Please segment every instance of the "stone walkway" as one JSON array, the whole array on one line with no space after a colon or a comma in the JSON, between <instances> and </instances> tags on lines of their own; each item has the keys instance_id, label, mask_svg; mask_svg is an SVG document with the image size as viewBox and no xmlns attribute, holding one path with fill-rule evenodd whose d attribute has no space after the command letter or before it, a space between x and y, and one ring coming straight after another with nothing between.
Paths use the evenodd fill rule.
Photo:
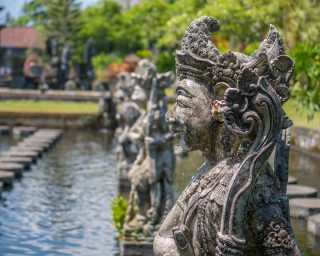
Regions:
<instances>
[{"instance_id":1,"label":"stone walkway","mask_svg":"<svg viewBox=\"0 0 320 256\"><path fill-rule=\"evenodd\" d=\"M18 144L11 147L5 152L0 155L0 196L3 189L4 188L12 186L14 183L14 179L18 177L22 177L24 172L31 169L32 164L34 163L42 156L60 139L62 135L62 131L57 129L39 129L32 127L15 127L12 129L6 126L0 126L0 130L2 134L6 134L10 133L15 137L20 140Z\"/></svg>"}]
</instances>

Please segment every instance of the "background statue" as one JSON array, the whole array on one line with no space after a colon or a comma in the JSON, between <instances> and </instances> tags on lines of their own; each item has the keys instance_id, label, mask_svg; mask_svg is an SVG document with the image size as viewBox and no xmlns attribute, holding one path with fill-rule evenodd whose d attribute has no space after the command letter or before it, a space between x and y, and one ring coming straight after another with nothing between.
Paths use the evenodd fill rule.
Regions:
<instances>
[{"instance_id":1,"label":"background statue","mask_svg":"<svg viewBox=\"0 0 320 256\"><path fill-rule=\"evenodd\" d=\"M117 169L120 177L120 181L122 186L126 185L126 183L130 183L128 174L133 164L137 160L138 153L142 154L143 149L140 149L140 143L141 139L139 140L140 135L138 133L138 137L132 139L130 136L132 132L131 129L137 122L139 119L138 125L144 119L140 117L145 113L147 98L143 89L141 89L142 78L137 75L132 75L123 71L119 76L118 82L116 86L116 90L114 94L115 98L118 103L118 107L116 117L118 123L118 127L116 130L115 137L117 146L116 150L117 154ZM136 86L140 88L135 94L132 100L132 95ZM137 124L134 129L137 133L140 131Z\"/></svg>"},{"instance_id":2,"label":"background statue","mask_svg":"<svg viewBox=\"0 0 320 256\"><path fill-rule=\"evenodd\" d=\"M172 206L173 202L173 193L172 188L174 164L173 138L165 121L165 114L167 110L167 100L165 96L164 89L172 83L173 79L172 73L156 74L155 69L147 70L152 66L142 62L141 69L138 69L144 82L136 85L132 99L145 98L148 94L147 112L140 117L130 131L130 136L139 146L139 154L129 173L131 182L131 187L125 224L125 228L126 236L130 237L133 236L145 239L153 240L154 234L159 227L160 222L166 215ZM141 84L143 84L149 93L143 96ZM142 66L147 67L143 70Z\"/></svg>"},{"instance_id":3,"label":"background statue","mask_svg":"<svg viewBox=\"0 0 320 256\"><path fill-rule=\"evenodd\" d=\"M128 135L131 128L140 116L140 110L138 106L135 102L131 101L125 101L119 108L116 115L116 119L118 123L118 127L116 130L115 137L117 141L116 153L117 157L117 168L120 178L120 183L125 183L129 181L128 173L132 166L132 165L136 159L138 153L138 149L136 145L131 141Z\"/></svg>"},{"instance_id":4,"label":"background statue","mask_svg":"<svg viewBox=\"0 0 320 256\"><path fill-rule=\"evenodd\" d=\"M267 37L251 56L232 52L221 53L212 42L212 33L218 31L220 26L216 18L202 17L190 23L183 38L181 51L177 51L176 58L177 75L180 81L178 86L176 103L168 112L166 117L176 136L180 138L181 144L186 151L200 150L206 162L199 168L188 186L181 195L163 223L154 241L154 255L198 255L300 255L289 220L285 190L288 173L286 167L288 148L288 129L291 124L281 106L289 97L288 83L292 75L294 63L285 53L282 40L276 29L272 25ZM283 160L283 164L276 162L276 175L267 160L276 145L287 149L278 151L278 158Z\"/></svg>"}]
</instances>

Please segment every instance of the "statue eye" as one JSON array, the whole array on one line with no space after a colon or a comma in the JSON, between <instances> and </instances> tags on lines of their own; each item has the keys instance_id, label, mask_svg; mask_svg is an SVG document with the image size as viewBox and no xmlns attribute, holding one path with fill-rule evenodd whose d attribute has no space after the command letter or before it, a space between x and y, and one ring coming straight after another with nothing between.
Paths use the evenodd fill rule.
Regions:
<instances>
[{"instance_id":1,"label":"statue eye","mask_svg":"<svg viewBox=\"0 0 320 256\"><path fill-rule=\"evenodd\" d=\"M181 89L177 88L179 89L176 91L177 96L182 96L186 97L191 98L191 96L186 90L179 88Z\"/></svg>"},{"instance_id":2,"label":"statue eye","mask_svg":"<svg viewBox=\"0 0 320 256\"><path fill-rule=\"evenodd\" d=\"M177 99L176 102L177 106L184 108L188 107L187 106L182 100Z\"/></svg>"}]
</instances>

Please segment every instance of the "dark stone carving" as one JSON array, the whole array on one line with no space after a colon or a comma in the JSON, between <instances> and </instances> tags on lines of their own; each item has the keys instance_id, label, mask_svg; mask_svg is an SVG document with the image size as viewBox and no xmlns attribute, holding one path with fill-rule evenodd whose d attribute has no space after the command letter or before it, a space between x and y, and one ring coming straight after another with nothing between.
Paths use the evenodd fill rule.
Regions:
<instances>
[{"instance_id":1,"label":"dark stone carving","mask_svg":"<svg viewBox=\"0 0 320 256\"><path fill-rule=\"evenodd\" d=\"M285 54L282 40L276 29L272 25L267 37L250 57L240 53L228 51L223 54L215 47L210 36L220 28L219 21L209 17L201 17L190 24L185 33L182 43L182 49L176 53L177 75L180 81L177 90L177 101L167 113L166 118L176 136L180 138L182 147L187 151L200 150L206 162L199 168L188 186L183 192L161 226L154 242L154 255L259 255L300 255L290 224L286 192L288 173L287 165L289 146L289 128L292 123L282 109L282 105L290 96L288 85L294 66L293 60ZM276 146L275 168L274 172L267 160Z\"/></svg>"},{"instance_id":2,"label":"dark stone carving","mask_svg":"<svg viewBox=\"0 0 320 256\"><path fill-rule=\"evenodd\" d=\"M173 203L173 194L172 187L175 158L173 150L173 138L168 126L165 121L165 115L167 111L167 100L164 90L173 82L174 76L171 72L161 74L157 74L154 66L148 60L141 60L138 65L136 72L132 73L128 79L130 88L134 88L131 96L131 100L138 104L141 112L139 117L128 131L126 136L132 143L136 145L139 151L137 156L129 172L129 176L131 183L128 205L124 228L125 230L125 239L130 239L148 241L152 241L160 223L172 207Z\"/></svg>"}]
</instances>

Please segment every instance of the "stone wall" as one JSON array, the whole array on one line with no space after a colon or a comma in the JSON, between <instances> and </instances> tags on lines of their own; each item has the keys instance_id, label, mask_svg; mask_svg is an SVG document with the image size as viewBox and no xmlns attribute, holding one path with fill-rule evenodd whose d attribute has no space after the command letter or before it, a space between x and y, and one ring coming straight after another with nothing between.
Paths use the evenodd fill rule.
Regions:
<instances>
[{"instance_id":1,"label":"stone wall","mask_svg":"<svg viewBox=\"0 0 320 256\"><path fill-rule=\"evenodd\" d=\"M54 90L48 90L44 91L40 90L30 90L16 89L0 88L0 99L15 99L50 100L60 100L83 101L91 101L98 102L100 98L110 98L111 96L110 92L85 91L76 91Z\"/></svg>"},{"instance_id":2,"label":"stone wall","mask_svg":"<svg viewBox=\"0 0 320 256\"><path fill-rule=\"evenodd\" d=\"M99 122L100 116L97 114L67 114L47 113L43 114L39 113L20 113L0 112L0 122L2 125L13 126L28 126L46 128L71 128L79 127L77 128L84 127L100 127L101 123Z\"/></svg>"},{"instance_id":3,"label":"stone wall","mask_svg":"<svg viewBox=\"0 0 320 256\"><path fill-rule=\"evenodd\" d=\"M320 131L319 131L312 129L301 127L293 127L291 130L291 146L293 150L295 150L302 151L315 157L316 157L320 158Z\"/></svg>"}]
</instances>

